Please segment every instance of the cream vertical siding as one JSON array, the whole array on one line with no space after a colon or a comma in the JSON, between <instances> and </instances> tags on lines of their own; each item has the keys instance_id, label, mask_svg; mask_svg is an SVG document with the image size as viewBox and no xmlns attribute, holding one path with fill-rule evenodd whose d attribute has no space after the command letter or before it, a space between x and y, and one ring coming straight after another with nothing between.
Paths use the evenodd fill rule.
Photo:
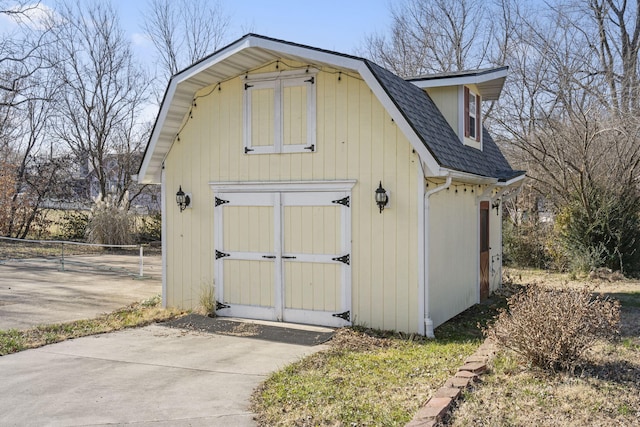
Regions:
<instances>
[{"instance_id":1,"label":"cream vertical siding","mask_svg":"<svg viewBox=\"0 0 640 427\"><path fill-rule=\"evenodd\" d=\"M425 89L454 131L459 134L458 129L460 117L459 98L458 94L459 90L459 86L447 86L443 87L436 87Z\"/></svg>"},{"instance_id":2,"label":"cream vertical siding","mask_svg":"<svg viewBox=\"0 0 640 427\"><path fill-rule=\"evenodd\" d=\"M430 196L428 221L429 231L429 303L430 314L435 326L437 326L476 303L478 299L479 259L479 205L477 201L478 187L470 186L454 182L449 189Z\"/></svg>"},{"instance_id":3,"label":"cream vertical siding","mask_svg":"<svg viewBox=\"0 0 640 427\"><path fill-rule=\"evenodd\" d=\"M243 154L243 76L221 83L220 90L212 86L199 91L191 117L185 118L185 124L165 161L167 195L170 199L180 184L185 192L192 192L193 207L179 214L176 204L168 201L167 218L167 305L188 308L197 306L202 287L212 285L214 276L213 217L213 195L208 182L241 181L289 181L355 179L351 207L352 233L352 322L379 328L418 332L417 197L418 158L404 136L365 83L358 77L323 68L316 76L317 136L317 151L313 153L267 154ZM390 207L380 214L374 201L374 192L380 180L391 195ZM252 73L277 71L274 64ZM301 299L302 306L307 307L311 302ZM286 62L294 67L307 65ZM281 61L279 70L288 68Z\"/></svg>"}]
</instances>

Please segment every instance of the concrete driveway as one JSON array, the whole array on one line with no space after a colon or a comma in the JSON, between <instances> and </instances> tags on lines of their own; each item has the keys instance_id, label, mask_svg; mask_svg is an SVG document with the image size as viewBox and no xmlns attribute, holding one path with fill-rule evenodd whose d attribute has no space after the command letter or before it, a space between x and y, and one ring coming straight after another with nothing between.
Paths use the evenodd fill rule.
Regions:
<instances>
[{"instance_id":1,"label":"concrete driveway","mask_svg":"<svg viewBox=\"0 0 640 427\"><path fill-rule=\"evenodd\" d=\"M254 426L253 415L249 410L249 398L253 390L273 371L325 347L321 345L313 347L265 341L251 338L226 336L153 325L148 327L77 339L0 357L0 426L93 426L133 424L139 426Z\"/></svg>"},{"instance_id":2,"label":"concrete driveway","mask_svg":"<svg viewBox=\"0 0 640 427\"><path fill-rule=\"evenodd\" d=\"M102 255L100 256L81 256L67 257L64 272L60 268L60 263L40 259L8 260L0 262L0 330L13 329L25 329L41 324L58 323L95 317L100 314L113 311L133 302L142 300L161 293L161 256L144 256L144 276L139 278L139 260L138 256L118 255Z\"/></svg>"},{"instance_id":3,"label":"concrete driveway","mask_svg":"<svg viewBox=\"0 0 640 427\"><path fill-rule=\"evenodd\" d=\"M273 371L325 347L290 344L240 336L228 336L158 325L77 339L0 357L0 426L99 426L103 425L170 426L253 426L253 415L249 410L249 399L254 389ZM138 278L137 257L113 258L96 258L84 257L76 263L69 262L61 272L55 265L34 260L0 263L0 329L26 328L39 324L49 324L92 317L160 293L160 257L145 258L145 279ZM314 333L332 331L326 328L303 327Z\"/></svg>"}]
</instances>

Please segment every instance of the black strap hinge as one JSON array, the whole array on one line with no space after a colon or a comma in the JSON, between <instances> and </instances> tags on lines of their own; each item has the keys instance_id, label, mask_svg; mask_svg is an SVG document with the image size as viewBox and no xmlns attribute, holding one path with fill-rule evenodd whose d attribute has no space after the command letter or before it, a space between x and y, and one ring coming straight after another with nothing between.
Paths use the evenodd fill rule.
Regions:
<instances>
[{"instance_id":1,"label":"black strap hinge","mask_svg":"<svg viewBox=\"0 0 640 427\"><path fill-rule=\"evenodd\" d=\"M334 317L340 318L346 321L350 322L350 311L346 311L342 313L337 313L331 315Z\"/></svg>"},{"instance_id":2,"label":"black strap hinge","mask_svg":"<svg viewBox=\"0 0 640 427\"><path fill-rule=\"evenodd\" d=\"M254 86L255 85L251 85L247 83L245 83L244 87L246 91L249 87L250 88Z\"/></svg>"},{"instance_id":3,"label":"black strap hinge","mask_svg":"<svg viewBox=\"0 0 640 427\"><path fill-rule=\"evenodd\" d=\"M215 204L216 208L217 206L229 203L229 201L228 200L224 200L217 197L215 197Z\"/></svg>"},{"instance_id":4,"label":"black strap hinge","mask_svg":"<svg viewBox=\"0 0 640 427\"><path fill-rule=\"evenodd\" d=\"M245 147L244 149L244 153L246 154L250 152L255 151L255 150L251 148Z\"/></svg>"},{"instance_id":5,"label":"black strap hinge","mask_svg":"<svg viewBox=\"0 0 640 427\"><path fill-rule=\"evenodd\" d=\"M312 144L311 145L304 147L304 149L309 150L312 152L315 152L315 146L316 145Z\"/></svg>"},{"instance_id":6,"label":"black strap hinge","mask_svg":"<svg viewBox=\"0 0 640 427\"><path fill-rule=\"evenodd\" d=\"M215 259L221 259L219 258L229 257L230 255L230 254L222 252L218 250L215 250Z\"/></svg>"},{"instance_id":7,"label":"black strap hinge","mask_svg":"<svg viewBox=\"0 0 640 427\"><path fill-rule=\"evenodd\" d=\"M332 260L336 261L341 262L348 265L350 264L350 254L348 254L341 256L332 258Z\"/></svg>"},{"instance_id":8,"label":"black strap hinge","mask_svg":"<svg viewBox=\"0 0 640 427\"><path fill-rule=\"evenodd\" d=\"M220 302L216 300L216 310L222 310L220 309L230 308L230 305L225 304Z\"/></svg>"},{"instance_id":9,"label":"black strap hinge","mask_svg":"<svg viewBox=\"0 0 640 427\"><path fill-rule=\"evenodd\" d=\"M337 200L333 200L332 203L337 204L344 205L342 206L350 207L350 197L348 196L345 197Z\"/></svg>"},{"instance_id":10,"label":"black strap hinge","mask_svg":"<svg viewBox=\"0 0 640 427\"><path fill-rule=\"evenodd\" d=\"M305 80L305 82L309 82L309 83L313 84L315 83L315 79L316 78L312 77L309 79Z\"/></svg>"}]
</instances>

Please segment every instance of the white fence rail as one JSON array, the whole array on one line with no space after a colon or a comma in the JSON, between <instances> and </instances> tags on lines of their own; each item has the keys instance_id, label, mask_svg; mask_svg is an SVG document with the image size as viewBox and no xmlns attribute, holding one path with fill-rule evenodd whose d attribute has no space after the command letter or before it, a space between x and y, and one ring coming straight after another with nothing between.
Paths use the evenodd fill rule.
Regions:
<instances>
[{"instance_id":1,"label":"white fence rail","mask_svg":"<svg viewBox=\"0 0 640 427\"><path fill-rule=\"evenodd\" d=\"M115 245L95 244L78 242L55 240L42 240L22 239L6 237L0 237L0 240L12 241L19 243L27 243L55 245L60 245L60 260L61 270L65 271L65 254L64 249L65 245L70 246L74 245L79 246L100 248L121 249L130 249L139 248L139 277L144 277L144 249L143 245Z\"/></svg>"}]
</instances>

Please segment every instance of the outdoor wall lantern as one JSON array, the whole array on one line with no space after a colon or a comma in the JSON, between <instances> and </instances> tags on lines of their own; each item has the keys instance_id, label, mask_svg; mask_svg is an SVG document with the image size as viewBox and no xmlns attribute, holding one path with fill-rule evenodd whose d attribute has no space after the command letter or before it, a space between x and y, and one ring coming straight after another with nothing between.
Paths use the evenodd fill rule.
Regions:
<instances>
[{"instance_id":1,"label":"outdoor wall lantern","mask_svg":"<svg viewBox=\"0 0 640 427\"><path fill-rule=\"evenodd\" d=\"M379 208L380 213L383 213L382 212L389 201L389 197L386 191L382 186L381 181L380 182L379 187L376 189L375 194L375 199L376 203Z\"/></svg>"},{"instance_id":2,"label":"outdoor wall lantern","mask_svg":"<svg viewBox=\"0 0 640 427\"><path fill-rule=\"evenodd\" d=\"M178 192L176 194L176 201L181 212L189 206L190 206L191 200L191 199L190 195L184 193L180 185Z\"/></svg>"},{"instance_id":3,"label":"outdoor wall lantern","mask_svg":"<svg viewBox=\"0 0 640 427\"><path fill-rule=\"evenodd\" d=\"M496 214L498 217L499 213L500 205L500 201L499 199L492 203L492 209L494 209L496 210Z\"/></svg>"}]
</instances>

